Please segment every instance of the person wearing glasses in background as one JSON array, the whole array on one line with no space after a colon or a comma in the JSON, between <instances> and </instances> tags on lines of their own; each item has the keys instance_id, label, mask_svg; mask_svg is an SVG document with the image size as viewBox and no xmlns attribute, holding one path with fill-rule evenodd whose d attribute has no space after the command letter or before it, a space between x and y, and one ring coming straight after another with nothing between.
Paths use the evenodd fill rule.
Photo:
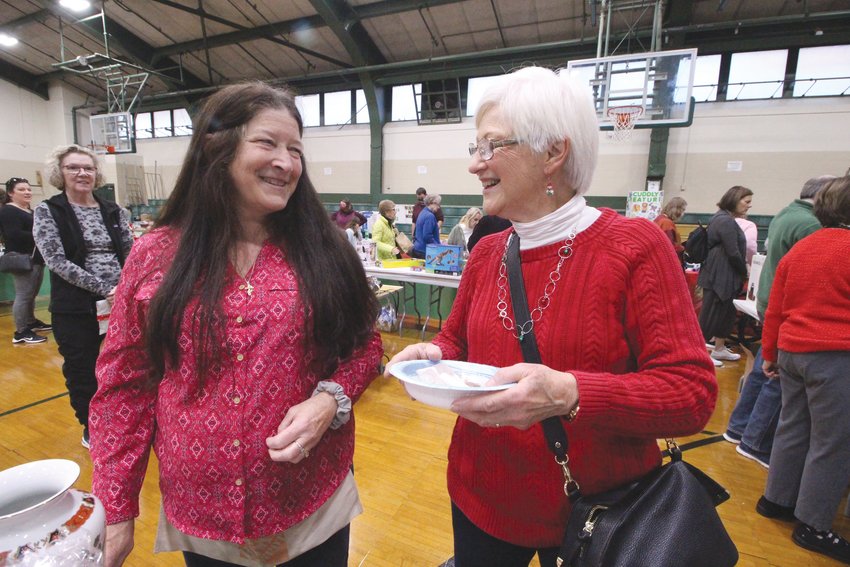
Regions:
<instances>
[{"instance_id":1,"label":"person wearing glasses in background","mask_svg":"<svg viewBox=\"0 0 850 567\"><path fill-rule=\"evenodd\" d=\"M103 336L99 330L96 302L105 299L111 302L122 268L133 242L127 211L114 203L105 201L95 195L94 190L103 183L96 154L87 148L72 144L58 147L48 157L46 168L49 182L61 192L42 203L34 211L34 240L50 271L51 281L50 307L55 339L63 359L63 373L74 412L83 429L82 445L89 448L88 418L90 401L96 390L95 366Z\"/></svg>"},{"instance_id":2,"label":"person wearing glasses in background","mask_svg":"<svg viewBox=\"0 0 850 567\"><path fill-rule=\"evenodd\" d=\"M29 272L13 273L15 295L13 310L15 329L12 340L13 344L34 344L46 342L47 338L36 333L36 331L50 331L52 327L36 318L34 312L35 300L43 279L44 262L40 254L34 252L35 246L32 233L33 225L33 213L31 207L32 193L28 179L13 177L6 182L5 206L0 209L0 227L6 252L15 252L32 256L32 268Z\"/></svg>"},{"instance_id":3,"label":"person wearing glasses in background","mask_svg":"<svg viewBox=\"0 0 850 567\"><path fill-rule=\"evenodd\" d=\"M480 239L466 266L450 316L433 342L409 345L391 360L389 367L402 360L462 360L499 367L490 384L516 383L513 388L457 399L451 408L458 416L448 453L447 486L451 500L456 567L487 566L525 567L537 553L542 567L553 567L570 512L562 471L547 448L540 421L557 415L568 431L570 467L583 492L593 494L636 480L661 465L657 439L698 433L712 414L717 394L717 384L677 258L665 235L646 219L625 219L612 210L589 207L583 196L590 186L598 155L599 125L589 89L544 67L527 67L505 76L484 93L476 115L477 139L471 146L469 172L480 180L485 213L509 219L514 228ZM507 285L507 258L518 260L532 318L519 321ZM533 330L543 364L524 363L519 329Z\"/></svg>"}]
</instances>

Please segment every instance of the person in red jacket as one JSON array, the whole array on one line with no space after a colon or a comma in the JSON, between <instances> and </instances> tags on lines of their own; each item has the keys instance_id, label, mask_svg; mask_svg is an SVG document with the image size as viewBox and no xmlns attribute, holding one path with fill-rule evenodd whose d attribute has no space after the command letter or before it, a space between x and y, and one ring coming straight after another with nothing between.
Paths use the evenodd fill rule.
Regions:
<instances>
[{"instance_id":1,"label":"person in red jacket","mask_svg":"<svg viewBox=\"0 0 850 567\"><path fill-rule=\"evenodd\" d=\"M477 139L470 146L470 172L480 180L485 212L511 220L512 228L480 240L466 267L452 311L443 329L431 343L411 344L394 357L389 366L408 359L462 360L499 367L493 383L517 383L504 391L458 399L451 408L458 416L448 454L448 490L451 497L456 567L485 565L503 567L527 566L536 553L542 567L553 567L571 509L563 488L563 473L547 449L540 420L560 415L570 437L570 467L584 494L598 493L636 479L659 467L661 459L655 439L699 432L713 412L718 387L678 260L665 235L647 219L625 219L612 210L589 207L583 196L590 186L598 155L598 123L589 91L570 78L540 67L526 67L508 75L484 94L476 117ZM516 238L531 320L517 320L508 289L505 260L507 248ZM520 341L533 330L543 364L524 364Z\"/></svg>"},{"instance_id":2,"label":"person in red jacket","mask_svg":"<svg viewBox=\"0 0 850 567\"><path fill-rule=\"evenodd\" d=\"M832 523L850 475L850 422L847 418L850 397L850 278L850 176L832 180L815 198L814 213L824 227L796 243L779 263L771 290L762 333L763 370L769 378L781 380L782 405L772 451L766 489L755 509L764 516L798 522L791 539L798 545L850 565L850 542L832 532Z\"/></svg>"}]
</instances>

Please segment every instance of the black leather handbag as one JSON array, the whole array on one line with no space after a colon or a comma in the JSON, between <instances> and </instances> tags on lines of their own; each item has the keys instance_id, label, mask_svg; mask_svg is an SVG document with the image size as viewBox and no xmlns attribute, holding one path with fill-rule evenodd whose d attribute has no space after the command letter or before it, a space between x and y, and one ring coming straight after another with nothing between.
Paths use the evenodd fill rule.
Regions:
<instances>
[{"instance_id":1,"label":"black leather handbag","mask_svg":"<svg viewBox=\"0 0 850 567\"><path fill-rule=\"evenodd\" d=\"M579 496L572 502L572 510L558 556L559 566L573 567L723 567L736 565L738 553L714 507L729 498L728 492L699 469L683 461L679 447L667 440L672 461L638 480L623 487L587 497Z\"/></svg>"},{"instance_id":2,"label":"black leather handbag","mask_svg":"<svg viewBox=\"0 0 850 567\"><path fill-rule=\"evenodd\" d=\"M738 553L714 507L730 498L728 492L699 469L683 461L681 451L672 439L666 439L671 462L624 486L595 495L583 496L568 467L568 439L560 417L552 417L541 422L548 446L555 456L555 461L562 467L565 479L564 491L573 505L557 560L558 567L724 567L736 565ZM506 260L511 298L516 321L529 320L529 313L519 259L519 238L514 234L506 252ZM526 362L540 363L541 359L532 328L520 341Z\"/></svg>"},{"instance_id":3,"label":"black leather handbag","mask_svg":"<svg viewBox=\"0 0 850 567\"><path fill-rule=\"evenodd\" d=\"M11 251L3 254L0 258L0 272L7 273L22 273L31 272L33 265L32 255L30 255Z\"/></svg>"}]
</instances>

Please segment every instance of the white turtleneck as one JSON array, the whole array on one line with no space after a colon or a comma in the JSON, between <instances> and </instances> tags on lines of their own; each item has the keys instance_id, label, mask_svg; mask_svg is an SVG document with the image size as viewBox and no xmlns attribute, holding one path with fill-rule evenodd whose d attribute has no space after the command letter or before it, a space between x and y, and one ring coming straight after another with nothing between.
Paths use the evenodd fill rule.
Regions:
<instances>
[{"instance_id":1,"label":"white turtleneck","mask_svg":"<svg viewBox=\"0 0 850 567\"><path fill-rule=\"evenodd\" d=\"M576 234L588 228L602 215L598 209L587 205L583 196L577 195L560 208L536 220L524 223L518 222L513 222L513 226L520 239L520 250L527 250L564 240L574 227Z\"/></svg>"}]
</instances>

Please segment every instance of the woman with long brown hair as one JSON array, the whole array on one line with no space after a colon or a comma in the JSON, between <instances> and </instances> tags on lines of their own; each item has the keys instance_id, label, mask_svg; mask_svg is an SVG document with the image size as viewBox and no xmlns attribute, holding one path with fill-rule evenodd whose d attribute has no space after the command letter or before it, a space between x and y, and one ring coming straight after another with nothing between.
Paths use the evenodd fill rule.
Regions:
<instances>
[{"instance_id":1,"label":"woman with long brown hair","mask_svg":"<svg viewBox=\"0 0 850 567\"><path fill-rule=\"evenodd\" d=\"M183 167L155 230L139 239L116 295L109 334L97 369L100 387L92 405L94 492L103 500L107 515L107 566L120 565L133 547L134 518L139 514L138 496L151 446L158 456L162 505L156 551L183 551L188 566L244 564L245 556L261 564L346 566L350 523L361 510L351 470L355 432L350 408L375 376L381 353L380 336L373 330L378 308L356 253L329 219L305 171L302 139L303 124L292 93L257 82L226 87L210 97L199 112Z\"/></svg>"}]
</instances>

